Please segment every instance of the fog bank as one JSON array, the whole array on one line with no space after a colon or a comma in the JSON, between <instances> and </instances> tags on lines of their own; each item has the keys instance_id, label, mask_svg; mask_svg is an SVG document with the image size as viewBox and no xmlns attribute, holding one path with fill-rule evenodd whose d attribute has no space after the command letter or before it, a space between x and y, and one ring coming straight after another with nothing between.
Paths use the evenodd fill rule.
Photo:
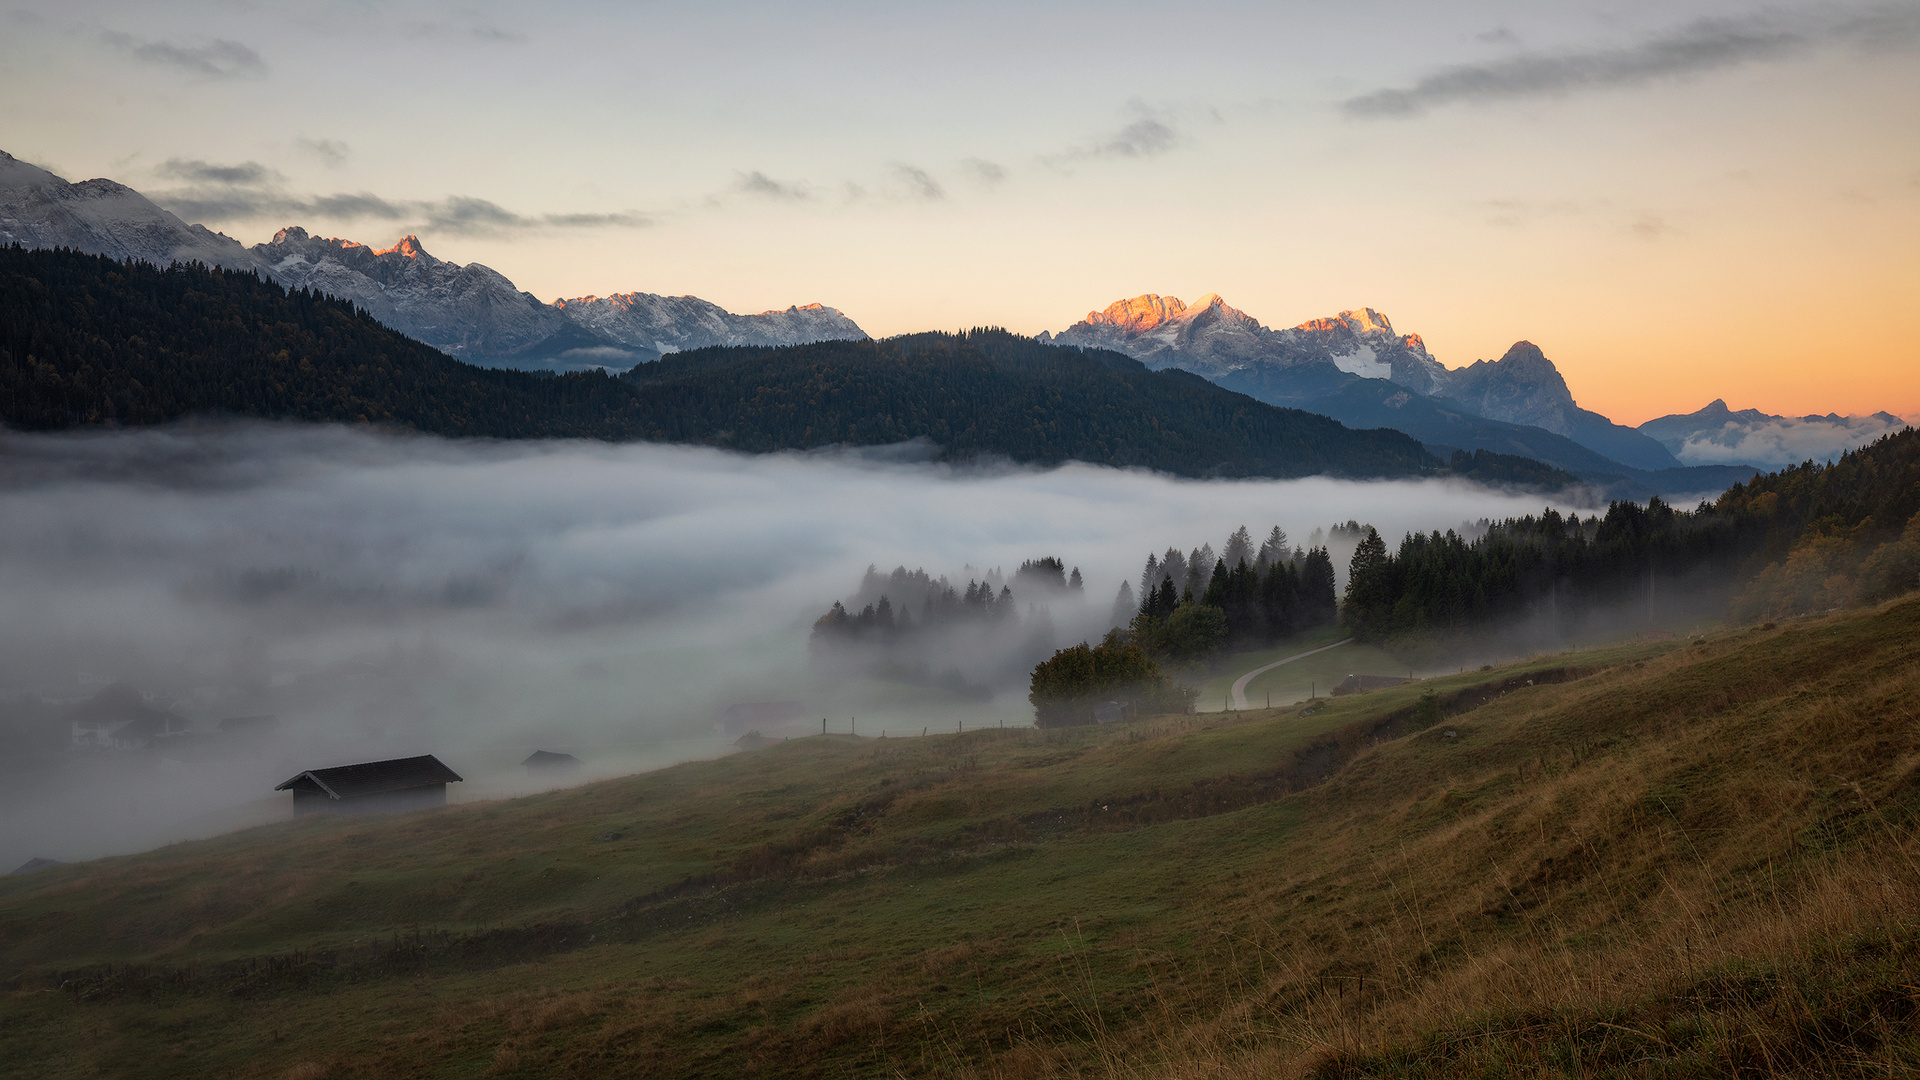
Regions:
<instances>
[{"instance_id":1,"label":"fog bank","mask_svg":"<svg viewBox=\"0 0 1920 1080\"><path fill-rule=\"evenodd\" d=\"M730 703L791 699L840 730L856 715L861 734L1031 720L1020 695L943 695L937 688L835 678L808 665L807 630L832 601L853 594L868 566L921 568L955 578L1051 554L1082 570L1090 620L1100 622L1122 580L1137 579L1146 553L1281 526L1295 537L1350 518L1374 524L1387 536L1540 510L1541 501L1453 482L1193 481L1078 464L1048 471L940 466L887 450L746 455L663 445L461 442L316 426L242 424L85 435L0 435L0 873L37 854L63 860L131 850L285 812L271 786L301 769L431 751L468 778L456 799L532 788L516 766L534 747L573 752L598 776L726 750L715 716ZM72 751L63 711L118 683L187 721L191 734L143 751ZM1060 634L1078 633L1081 620L1059 620Z\"/></svg>"}]
</instances>

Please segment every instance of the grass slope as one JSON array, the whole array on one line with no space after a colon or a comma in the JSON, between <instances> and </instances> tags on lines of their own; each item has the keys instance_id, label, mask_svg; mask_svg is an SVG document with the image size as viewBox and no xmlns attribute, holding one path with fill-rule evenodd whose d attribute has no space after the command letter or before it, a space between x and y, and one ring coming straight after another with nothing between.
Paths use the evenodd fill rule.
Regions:
<instances>
[{"instance_id":1,"label":"grass slope","mask_svg":"<svg viewBox=\"0 0 1920 1080\"><path fill-rule=\"evenodd\" d=\"M1920 597L1865 613L1723 634L1701 642L1625 645L1325 702L1310 718L1280 710L1053 732L991 731L918 739L821 737L564 792L379 820L306 820L0 882L0 1056L21 1076L1022 1076L1891 1075L1920 1067L1920 881L1910 839L1920 805Z\"/></svg>"}]
</instances>

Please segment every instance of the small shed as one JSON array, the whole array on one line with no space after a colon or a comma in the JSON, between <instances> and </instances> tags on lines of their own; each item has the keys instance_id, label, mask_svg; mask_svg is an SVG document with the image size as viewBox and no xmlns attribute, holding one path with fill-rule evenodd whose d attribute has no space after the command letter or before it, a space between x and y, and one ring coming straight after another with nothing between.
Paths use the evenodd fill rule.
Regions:
<instances>
[{"instance_id":1,"label":"small shed","mask_svg":"<svg viewBox=\"0 0 1920 1080\"><path fill-rule=\"evenodd\" d=\"M464 779L431 755L414 757L371 762L305 771L275 787L275 791L292 791L296 815L313 812L362 813L394 812L446 804L446 784Z\"/></svg>"},{"instance_id":2,"label":"small shed","mask_svg":"<svg viewBox=\"0 0 1920 1080\"><path fill-rule=\"evenodd\" d=\"M565 753L537 750L521 763L526 770L529 776L552 776L576 772L582 767L582 763L577 757Z\"/></svg>"}]
</instances>

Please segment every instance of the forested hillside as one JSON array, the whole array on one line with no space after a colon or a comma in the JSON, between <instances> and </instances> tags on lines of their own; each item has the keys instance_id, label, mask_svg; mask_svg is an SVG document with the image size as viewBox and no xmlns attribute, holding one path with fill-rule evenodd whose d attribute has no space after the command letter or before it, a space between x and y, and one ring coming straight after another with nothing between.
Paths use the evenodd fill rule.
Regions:
<instances>
[{"instance_id":1,"label":"forested hillside","mask_svg":"<svg viewBox=\"0 0 1920 1080\"><path fill-rule=\"evenodd\" d=\"M1431 472L1441 466L1412 439L1392 431L1352 431L1325 417L1268 406L1183 373L1155 373L1120 355L1051 347L996 330L802 346L696 350L646 365L619 379L592 372L555 377L471 367L387 329L345 303L303 290L290 293L251 274L179 265L165 270L70 252L0 249L0 423L26 430L161 423L199 414L398 425L446 436L564 437L697 443L755 452L929 439L951 460L996 456L1039 465L1076 460L1199 476L1400 476Z\"/></svg>"},{"instance_id":2,"label":"forested hillside","mask_svg":"<svg viewBox=\"0 0 1920 1080\"><path fill-rule=\"evenodd\" d=\"M1146 466L1184 475L1289 477L1319 474L1364 477L1411 475L1440 467L1413 439L1388 430L1353 431L1326 417L1266 405L1180 371L1153 372L1119 353L1049 346L998 329L957 334L925 333L875 341L833 341L800 346L703 349L680 353L635 368L623 378L634 386L655 422L647 437L679 442L707 442L755 451L839 443L870 445L927 437L955 458L1000 454L1022 462L1053 463L1074 460L1118 466Z\"/></svg>"},{"instance_id":3,"label":"forested hillside","mask_svg":"<svg viewBox=\"0 0 1920 1080\"><path fill-rule=\"evenodd\" d=\"M447 436L636 438L640 430L637 404L617 381L597 373L550 378L471 367L388 329L345 303L303 290L291 292L251 274L196 266L161 269L66 251L31 251L0 248L0 422L23 430L54 430L86 425L145 425L208 414L316 421L399 424Z\"/></svg>"},{"instance_id":4,"label":"forested hillside","mask_svg":"<svg viewBox=\"0 0 1920 1080\"><path fill-rule=\"evenodd\" d=\"M1454 631L1527 616L1572 625L1600 605L1643 601L1656 612L1664 592L1682 590L1713 597L1716 612L1722 611L1730 588L1736 617L1754 618L1815 612L1850 603L1874 603L1920 586L1920 433L1908 428L1823 466L1810 463L1735 485L1714 501L1685 511L1652 499L1646 507L1617 501L1603 517L1562 516L1552 511L1498 523L1477 539L1442 533L1407 535L1393 553L1371 529L1353 556L1341 618L1357 636L1369 641L1420 630Z\"/></svg>"}]
</instances>

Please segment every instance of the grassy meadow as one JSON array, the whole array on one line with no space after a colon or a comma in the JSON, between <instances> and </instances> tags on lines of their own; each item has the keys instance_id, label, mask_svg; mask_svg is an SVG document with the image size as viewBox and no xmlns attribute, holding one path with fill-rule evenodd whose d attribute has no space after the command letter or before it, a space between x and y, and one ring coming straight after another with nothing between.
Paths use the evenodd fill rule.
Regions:
<instances>
[{"instance_id":1,"label":"grassy meadow","mask_svg":"<svg viewBox=\"0 0 1920 1080\"><path fill-rule=\"evenodd\" d=\"M825 736L552 793L380 819L311 818L0 881L0 1073L23 1077L941 1076L966 1077L1888 1076L1920 1072L1920 785L1920 598L1844 615L1567 654L1311 704L1057 731L993 729L920 738Z\"/></svg>"}]
</instances>

